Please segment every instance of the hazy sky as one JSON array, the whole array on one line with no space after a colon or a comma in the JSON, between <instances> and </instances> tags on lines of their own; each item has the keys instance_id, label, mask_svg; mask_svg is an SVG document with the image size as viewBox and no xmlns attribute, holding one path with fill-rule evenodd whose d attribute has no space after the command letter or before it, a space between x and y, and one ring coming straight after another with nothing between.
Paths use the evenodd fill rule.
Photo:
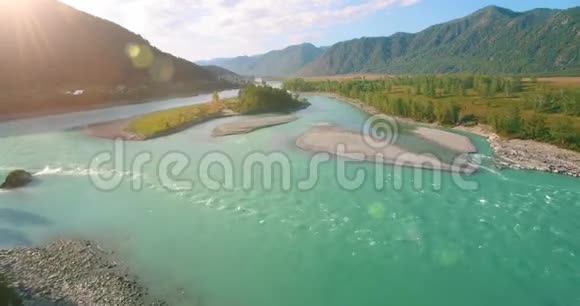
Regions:
<instances>
[{"instance_id":1,"label":"hazy sky","mask_svg":"<svg viewBox=\"0 0 580 306\"><path fill-rule=\"evenodd\" d=\"M188 59L193 60L256 54L298 43L311 42L318 46L329 45L339 41L365 36L384 36L399 32L417 32L431 25L464 16L482 7L493 4L519 11L540 7L557 8L566 8L580 5L579 0L553 0L549 1L529 0L462 0L287 0L60 0L84 11L115 22L141 35L163 50Z\"/></svg>"}]
</instances>

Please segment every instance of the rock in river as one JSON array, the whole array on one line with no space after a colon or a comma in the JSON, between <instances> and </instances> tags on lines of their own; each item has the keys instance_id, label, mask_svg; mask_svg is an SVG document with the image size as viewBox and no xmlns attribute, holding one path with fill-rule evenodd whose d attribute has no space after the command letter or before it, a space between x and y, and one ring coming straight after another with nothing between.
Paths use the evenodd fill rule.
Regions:
<instances>
[{"instance_id":1,"label":"rock in river","mask_svg":"<svg viewBox=\"0 0 580 306\"><path fill-rule=\"evenodd\" d=\"M28 185L32 180L32 174L26 171L22 170L16 170L11 172L10 172L5 181L1 186L0 184L0 189L12 189L22 187Z\"/></svg>"}]
</instances>

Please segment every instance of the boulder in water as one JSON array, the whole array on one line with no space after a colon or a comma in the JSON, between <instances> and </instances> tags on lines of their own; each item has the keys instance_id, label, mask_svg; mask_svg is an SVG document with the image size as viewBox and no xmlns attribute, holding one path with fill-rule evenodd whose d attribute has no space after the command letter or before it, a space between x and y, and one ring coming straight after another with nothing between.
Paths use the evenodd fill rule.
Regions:
<instances>
[{"instance_id":1,"label":"boulder in water","mask_svg":"<svg viewBox=\"0 0 580 306\"><path fill-rule=\"evenodd\" d=\"M26 186L27 185L32 181L32 174L26 171L22 170L16 170L11 172L10 172L5 181L1 186L0 184L0 189L12 189Z\"/></svg>"}]
</instances>

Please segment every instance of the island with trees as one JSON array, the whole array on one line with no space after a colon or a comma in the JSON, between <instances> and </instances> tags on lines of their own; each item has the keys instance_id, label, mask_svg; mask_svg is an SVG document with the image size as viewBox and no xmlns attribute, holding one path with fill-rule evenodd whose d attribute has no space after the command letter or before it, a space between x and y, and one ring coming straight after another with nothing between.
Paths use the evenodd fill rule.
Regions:
<instances>
[{"instance_id":1,"label":"island with trees","mask_svg":"<svg viewBox=\"0 0 580 306\"><path fill-rule=\"evenodd\" d=\"M241 89L237 98L221 99L216 91L212 96L212 101L204 103L170 109L151 113L129 119L97 125L89 128L89 134L99 137L108 138L122 138L128 140L146 140L172 134L190 127L213 119L236 115L252 115L270 113L281 113L286 114L309 106L308 102L300 99L285 90L262 85L251 84ZM264 116L264 124L269 127L273 124ZM253 122L254 126L260 124Z\"/></svg>"}]
</instances>

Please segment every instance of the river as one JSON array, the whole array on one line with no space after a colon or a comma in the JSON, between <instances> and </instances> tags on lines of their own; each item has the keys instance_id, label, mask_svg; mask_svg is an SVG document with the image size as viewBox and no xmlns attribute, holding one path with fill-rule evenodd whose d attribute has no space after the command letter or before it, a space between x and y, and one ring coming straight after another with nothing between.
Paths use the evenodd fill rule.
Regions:
<instances>
[{"instance_id":1,"label":"river","mask_svg":"<svg viewBox=\"0 0 580 306\"><path fill-rule=\"evenodd\" d=\"M0 246L40 245L56 237L95 239L112 250L157 294L168 299L172 305L240 306L381 306L385 305L476 306L500 305L531 306L580 305L580 184L577 178L537 172L495 169L492 164L492 153L485 139L470 134L479 151L478 158L484 161L482 170L468 178L479 187L467 190L456 185L448 172L443 175L438 189L427 174L422 188L416 188L410 171L405 171L398 188L391 167L385 166L384 188L378 189L371 179L355 190L345 190L336 180L337 168L333 161L320 165L320 178L313 188L306 190L279 188L280 174L274 171L272 190L256 183L249 190L236 181L233 189L215 191L200 184L195 170L208 152L222 152L231 158L235 171L239 171L244 157L253 152L283 152L291 162L292 184L307 176L307 166L311 155L296 148L294 144L296 137L312 126L329 123L359 130L368 116L348 104L328 97L310 96L311 107L298 113L300 119L288 124L261 130L245 135L211 138L211 129L233 118L212 121L170 136L143 142L125 143L125 164L144 152L150 152L154 161L137 171L125 168L120 171L90 168L89 163L97 153L113 150L113 141L88 137L82 130L70 128L138 115L150 111L205 101L208 97L200 96L41 118L0 123L0 178L16 167L38 172L34 184L25 189L0 193ZM193 190L159 184L157 163L169 152L181 152L190 158L190 166L178 178L191 178L195 184ZM121 184L113 190L102 191L92 183L88 174L100 171L122 177ZM352 175L358 168L371 173L377 167L367 163L348 164L347 172ZM142 189L132 186L137 179L143 182Z\"/></svg>"}]
</instances>

